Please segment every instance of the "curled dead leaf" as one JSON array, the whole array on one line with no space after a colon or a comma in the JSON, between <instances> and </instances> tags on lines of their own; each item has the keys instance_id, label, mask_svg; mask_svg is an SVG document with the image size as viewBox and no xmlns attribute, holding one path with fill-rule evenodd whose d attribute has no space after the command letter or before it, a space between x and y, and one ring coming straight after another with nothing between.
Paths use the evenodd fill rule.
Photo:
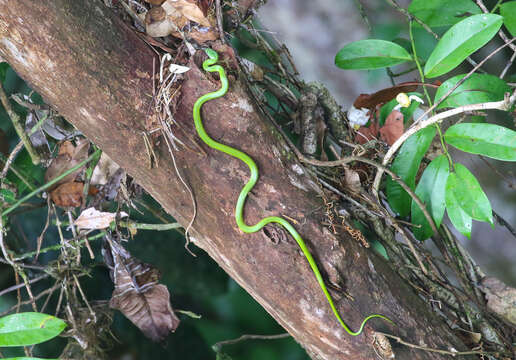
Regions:
<instances>
[{"instance_id":1,"label":"curled dead leaf","mask_svg":"<svg viewBox=\"0 0 516 360\"><path fill-rule=\"evenodd\" d=\"M347 167L345 169L344 176L344 180L345 186L349 189L354 192L360 192L361 188L360 176L357 172Z\"/></svg>"},{"instance_id":2,"label":"curled dead leaf","mask_svg":"<svg viewBox=\"0 0 516 360\"><path fill-rule=\"evenodd\" d=\"M174 332L180 323L179 319L174 313L170 303L170 295L167 287L159 283L159 273L157 269L136 259L119 243L110 240L107 244L109 249L104 252L106 263L110 268L110 272L115 286L110 303L111 307L119 310L148 337L156 342L163 341L170 332Z\"/></svg>"},{"instance_id":3,"label":"curled dead leaf","mask_svg":"<svg viewBox=\"0 0 516 360\"><path fill-rule=\"evenodd\" d=\"M75 221L74 224L80 229L104 229L109 227L111 223L115 220L117 213L101 212L92 207L91 208L85 209ZM120 213L120 217L126 217L129 215L122 211Z\"/></svg>"},{"instance_id":4,"label":"curled dead leaf","mask_svg":"<svg viewBox=\"0 0 516 360\"><path fill-rule=\"evenodd\" d=\"M166 3L172 3L175 8L185 17L189 20L196 22L201 25L205 27L210 27L211 25L207 17L205 17L203 12L199 6L195 3L184 0L179 0L175 1L171 0L167 0Z\"/></svg>"},{"instance_id":5,"label":"curled dead leaf","mask_svg":"<svg viewBox=\"0 0 516 360\"><path fill-rule=\"evenodd\" d=\"M185 0L166 0L159 6L151 8L147 13L145 17L146 32L149 36L156 37L162 37L170 35L175 37L182 38L181 32L189 22L191 26L188 29L188 35L193 39L200 43L218 39L218 33L214 29L208 18L205 15L198 3Z\"/></svg>"},{"instance_id":6,"label":"curled dead leaf","mask_svg":"<svg viewBox=\"0 0 516 360\"><path fill-rule=\"evenodd\" d=\"M87 158L90 142L84 138L78 141L75 147L71 141L66 141L61 144L59 149L58 156L55 158L47 169L44 179L47 182L62 174L67 170L75 166ZM72 182L81 171L83 169L79 169L65 177L55 184L49 189L55 189L60 185L65 183Z\"/></svg>"},{"instance_id":7,"label":"curled dead leaf","mask_svg":"<svg viewBox=\"0 0 516 360\"><path fill-rule=\"evenodd\" d=\"M384 126L379 129L381 139L389 145L391 145L402 135L404 131L403 114L397 110L393 110L388 116L385 121Z\"/></svg>"},{"instance_id":8,"label":"curled dead leaf","mask_svg":"<svg viewBox=\"0 0 516 360\"><path fill-rule=\"evenodd\" d=\"M80 182L68 182L60 185L49 193L52 200L57 206L62 207L76 207L81 205L83 188L84 184Z\"/></svg>"},{"instance_id":9,"label":"curled dead leaf","mask_svg":"<svg viewBox=\"0 0 516 360\"><path fill-rule=\"evenodd\" d=\"M405 92L403 93L411 92L415 91L420 83L408 82L410 83L401 83L397 85L387 88L378 91L378 92L371 94L360 94L354 102L353 106L358 109L362 108L373 109L379 104L385 103L393 99L400 93Z\"/></svg>"},{"instance_id":10,"label":"curled dead leaf","mask_svg":"<svg viewBox=\"0 0 516 360\"><path fill-rule=\"evenodd\" d=\"M82 202L83 194L84 183L80 182L67 182L69 183L62 184L50 192L50 198L55 204L57 206L65 208L68 207L75 207L80 206ZM94 195L99 191L95 187L91 186L89 188L89 195Z\"/></svg>"}]
</instances>

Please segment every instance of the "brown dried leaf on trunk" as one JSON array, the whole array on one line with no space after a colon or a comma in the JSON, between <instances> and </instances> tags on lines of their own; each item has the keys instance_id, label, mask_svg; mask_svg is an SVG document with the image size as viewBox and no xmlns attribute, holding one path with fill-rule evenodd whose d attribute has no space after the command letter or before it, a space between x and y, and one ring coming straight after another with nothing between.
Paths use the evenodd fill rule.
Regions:
<instances>
[{"instance_id":1,"label":"brown dried leaf on trunk","mask_svg":"<svg viewBox=\"0 0 516 360\"><path fill-rule=\"evenodd\" d=\"M77 146L74 146L71 141L66 141L61 144L57 157L52 161L45 174L45 181L47 182L60 175L69 169L75 166L87 158L90 142L85 139L77 141ZM78 170L68 175L52 186L50 189L53 189L57 187L61 184L72 182L82 169L78 169Z\"/></svg>"},{"instance_id":2,"label":"brown dried leaf on trunk","mask_svg":"<svg viewBox=\"0 0 516 360\"><path fill-rule=\"evenodd\" d=\"M105 253L106 262L110 268L113 281L115 286L110 303L111 307L119 310L148 337L156 342L163 341L170 332L174 332L178 326L180 321L174 313L170 303L170 295L167 287L159 283L159 271L148 264L143 263L134 257L121 245L114 241L109 241L109 252Z\"/></svg>"}]
</instances>

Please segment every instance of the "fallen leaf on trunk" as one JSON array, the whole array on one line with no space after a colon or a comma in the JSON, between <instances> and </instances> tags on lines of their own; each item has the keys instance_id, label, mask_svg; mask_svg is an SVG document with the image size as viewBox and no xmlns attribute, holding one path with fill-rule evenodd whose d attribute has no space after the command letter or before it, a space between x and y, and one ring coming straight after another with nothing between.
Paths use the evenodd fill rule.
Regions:
<instances>
[{"instance_id":1,"label":"fallen leaf on trunk","mask_svg":"<svg viewBox=\"0 0 516 360\"><path fill-rule=\"evenodd\" d=\"M180 323L179 319L174 313L170 304L170 295L167 287L159 283L159 271L150 265L142 262L135 258L119 243L109 240L108 244L109 248L105 253L106 264L110 267L112 278L115 286L110 303L111 307L119 310L148 337L154 341L159 342L164 340L170 332L174 332Z\"/></svg>"}]
</instances>

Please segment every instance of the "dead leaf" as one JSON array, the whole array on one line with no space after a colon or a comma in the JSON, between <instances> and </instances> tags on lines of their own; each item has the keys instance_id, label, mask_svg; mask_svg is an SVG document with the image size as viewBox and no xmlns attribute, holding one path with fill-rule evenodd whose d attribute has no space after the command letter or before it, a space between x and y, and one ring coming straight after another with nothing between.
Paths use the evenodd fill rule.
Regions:
<instances>
[{"instance_id":1,"label":"dead leaf","mask_svg":"<svg viewBox=\"0 0 516 360\"><path fill-rule=\"evenodd\" d=\"M199 28L197 29L192 29L190 33L189 32L190 37L199 43L203 43L208 41L212 41L217 40L219 36L217 32L210 28Z\"/></svg>"},{"instance_id":2,"label":"dead leaf","mask_svg":"<svg viewBox=\"0 0 516 360\"><path fill-rule=\"evenodd\" d=\"M131 256L129 252L118 243L114 241L108 241L109 249L105 253L106 264L110 267L112 280L115 286L110 303L111 307L119 310L148 337L156 342L163 341L170 332L174 332L180 323L179 319L174 313L170 304L170 295L166 286L158 283L159 277L159 271L150 265L146 264Z\"/></svg>"},{"instance_id":3,"label":"dead leaf","mask_svg":"<svg viewBox=\"0 0 516 360\"><path fill-rule=\"evenodd\" d=\"M373 109L379 104L385 103L393 99L400 93L405 92L403 93L411 92L415 91L420 83L406 82L387 88L381 90L375 93L371 94L360 94L354 102L353 106L358 109L362 108Z\"/></svg>"},{"instance_id":4,"label":"dead leaf","mask_svg":"<svg viewBox=\"0 0 516 360\"><path fill-rule=\"evenodd\" d=\"M50 192L50 198L55 204L57 206L65 208L68 207L74 207L81 206L83 194L84 183L80 182L67 182L69 183L62 184ZM98 189L93 186L89 186L89 195L94 195L98 193Z\"/></svg>"},{"instance_id":5,"label":"dead leaf","mask_svg":"<svg viewBox=\"0 0 516 360\"><path fill-rule=\"evenodd\" d=\"M71 141L66 141L61 144L59 149L58 156L52 161L45 174L45 181L48 182L86 159L88 155L90 141L83 139L77 142L77 146L74 146ZM65 177L51 187L50 190L55 188L64 183L72 182L81 171L83 169L79 169Z\"/></svg>"},{"instance_id":6,"label":"dead leaf","mask_svg":"<svg viewBox=\"0 0 516 360\"><path fill-rule=\"evenodd\" d=\"M378 138L378 134L379 130L378 123L374 120L372 120L370 126L368 127L363 126L361 127L357 130L357 134L355 136L354 142L358 144L363 144L367 143L367 142Z\"/></svg>"},{"instance_id":7,"label":"dead leaf","mask_svg":"<svg viewBox=\"0 0 516 360\"><path fill-rule=\"evenodd\" d=\"M90 183L94 185L105 185L120 167L117 163L116 163L104 152L103 152L98 163L93 172Z\"/></svg>"},{"instance_id":8,"label":"dead leaf","mask_svg":"<svg viewBox=\"0 0 516 360\"><path fill-rule=\"evenodd\" d=\"M389 339L384 335L380 333L375 333L374 336L374 340L373 345L377 354L378 354L381 359L394 359L395 355L392 349Z\"/></svg>"},{"instance_id":9,"label":"dead leaf","mask_svg":"<svg viewBox=\"0 0 516 360\"><path fill-rule=\"evenodd\" d=\"M74 224L80 229L104 229L109 227L111 223L115 220L117 213L101 212L92 207L91 208L85 209L75 221ZM122 211L120 213L120 217L126 217L129 215Z\"/></svg>"},{"instance_id":10,"label":"dead leaf","mask_svg":"<svg viewBox=\"0 0 516 360\"><path fill-rule=\"evenodd\" d=\"M76 207L81 205L82 199L82 195L84 184L80 182L68 182L60 185L52 191L50 192L50 196L55 205L61 207Z\"/></svg>"},{"instance_id":11,"label":"dead leaf","mask_svg":"<svg viewBox=\"0 0 516 360\"><path fill-rule=\"evenodd\" d=\"M196 22L201 25L205 27L210 27L211 25L208 19L204 15L203 11L201 9L197 4L183 0L176 0L178 1L171 0L167 0L163 6L167 3L172 3L175 8L185 17L189 20Z\"/></svg>"},{"instance_id":12,"label":"dead leaf","mask_svg":"<svg viewBox=\"0 0 516 360\"><path fill-rule=\"evenodd\" d=\"M393 110L388 116L385 121L384 126L379 129L381 139L389 145L391 145L404 133L403 114L397 110Z\"/></svg>"},{"instance_id":13,"label":"dead leaf","mask_svg":"<svg viewBox=\"0 0 516 360\"><path fill-rule=\"evenodd\" d=\"M360 192L361 188L361 183L359 174L355 171L347 167L345 168L344 179L344 183L347 188L354 192Z\"/></svg>"}]
</instances>

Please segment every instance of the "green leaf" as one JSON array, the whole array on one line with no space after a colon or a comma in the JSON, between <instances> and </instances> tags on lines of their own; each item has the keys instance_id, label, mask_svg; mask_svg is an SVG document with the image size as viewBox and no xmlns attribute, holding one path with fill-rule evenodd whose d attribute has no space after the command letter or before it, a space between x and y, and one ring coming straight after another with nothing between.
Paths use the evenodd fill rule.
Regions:
<instances>
[{"instance_id":1,"label":"green leaf","mask_svg":"<svg viewBox=\"0 0 516 360\"><path fill-rule=\"evenodd\" d=\"M479 123L464 123L451 126L446 132L444 137L446 142L451 145L462 151L470 153L483 155L495 159L507 161L516 161L516 131L495 124Z\"/></svg>"},{"instance_id":2,"label":"green leaf","mask_svg":"<svg viewBox=\"0 0 516 360\"><path fill-rule=\"evenodd\" d=\"M470 55L482 47L495 35L502 25L503 20L502 16L491 14L477 14L469 17L452 26L443 36L433 51L425 65L424 71L425 77L432 78L442 75L450 71L456 67Z\"/></svg>"},{"instance_id":3,"label":"green leaf","mask_svg":"<svg viewBox=\"0 0 516 360\"><path fill-rule=\"evenodd\" d=\"M481 13L479 7L470 0L456 0L452 1L446 0L413 0L408 8L408 11L415 16L431 27L437 27L450 26L460 21L467 16Z\"/></svg>"},{"instance_id":4,"label":"green leaf","mask_svg":"<svg viewBox=\"0 0 516 360\"><path fill-rule=\"evenodd\" d=\"M40 343L58 336L66 326L66 323L62 320L46 314L31 312L8 315L0 319L0 347L19 346L26 346Z\"/></svg>"},{"instance_id":5,"label":"green leaf","mask_svg":"<svg viewBox=\"0 0 516 360\"><path fill-rule=\"evenodd\" d=\"M4 203L11 204L15 202L16 201L16 197L14 193L11 190L7 189L0 189L0 206Z\"/></svg>"},{"instance_id":6,"label":"green leaf","mask_svg":"<svg viewBox=\"0 0 516 360\"><path fill-rule=\"evenodd\" d=\"M455 173L451 173L448 177L446 185L445 199L448 216L451 222L457 230L468 238L471 239L472 218L462 210L457 199L456 200L455 193L460 190L459 182Z\"/></svg>"},{"instance_id":7,"label":"green leaf","mask_svg":"<svg viewBox=\"0 0 516 360\"><path fill-rule=\"evenodd\" d=\"M415 193L426 206L427 210L433 219L438 229L443 219L445 208L445 192L446 184L449 174L449 165L448 160L444 154L436 158L426 167L416 188ZM411 222L422 226L414 228L413 232L415 237L419 240L424 240L432 236L433 232L421 209L416 202L412 201L411 210Z\"/></svg>"},{"instance_id":8,"label":"green leaf","mask_svg":"<svg viewBox=\"0 0 516 360\"><path fill-rule=\"evenodd\" d=\"M379 125L383 126L387 117L398 104L399 104L395 98L381 106L380 112ZM398 110L403 114L405 124L410 120L415 110L419 107L420 103L416 101L411 101L410 107L406 108L402 107ZM416 92L410 92L406 94L409 96L414 95L420 97L418 98L423 98L423 94Z\"/></svg>"},{"instance_id":9,"label":"green leaf","mask_svg":"<svg viewBox=\"0 0 516 360\"><path fill-rule=\"evenodd\" d=\"M487 197L474 175L463 165L457 162L454 166L455 168L454 177L456 185L453 189L455 198L464 212L472 218L479 221L485 221L493 224L493 219L491 206Z\"/></svg>"},{"instance_id":10,"label":"green leaf","mask_svg":"<svg viewBox=\"0 0 516 360\"><path fill-rule=\"evenodd\" d=\"M513 37L516 37L516 1L509 1L511 2L507 2L500 5L500 14L503 16L504 20L503 19L504 23L505 26Z\"/></svg>"},{"instance_id":11,"label":"green leaf","mask_svg":"<svg viewBox=\"0 0 516 360\"><path fill-rule=\"evenodd\" d=\"M6 62L0 62L0 84L1 84L5 81L5 77L8 69L9 69L9 64Z\"/></svg>"},{"instance_id":12,"label":"green leaf","mask_svg":"<svg viewBox=\"0 0 516 360\"><path fill-rule=\"evenodd\" d=\"M503 100L505 92L510 92L511 88L504 81L497 77L489 74L473 74L468 78L441 103L438 105L437 109L448 107L453 108L464 105ZM439 100L461 80L467 75L462 74L450 78L440 85L435 95L434 102Z\"/></svg>"},{"instance_id":13,"label":"green leaf","mask_svg":"<svg viewBox=\"0 0 516 360\"><path fill-rule=\"evenodd\" d=\"M345 46L336 54L335 61L336 66L342 69L351 70L363 70L383 68L391 66L412 60L411 56L404 48L399 45L389 41L372 39L353 42Z\"/></svg>"},{"instance_id":14,"label":"green leaf","mask_svg":"<svg viewBox=\"0 0 516 360\"><path fill-rule=\"evenodd\" d=\"M433 139L436 131L434 127L428 127L419 131L407 139L402 146L390 169L399 176L411 189L415 189L415 178L422 159ZM389 176L386 181L386 191L388 203L392 209L402 217L406 217L409 214L411 206L411 197L404 189Z\"/></svg>"}]
</instances>

